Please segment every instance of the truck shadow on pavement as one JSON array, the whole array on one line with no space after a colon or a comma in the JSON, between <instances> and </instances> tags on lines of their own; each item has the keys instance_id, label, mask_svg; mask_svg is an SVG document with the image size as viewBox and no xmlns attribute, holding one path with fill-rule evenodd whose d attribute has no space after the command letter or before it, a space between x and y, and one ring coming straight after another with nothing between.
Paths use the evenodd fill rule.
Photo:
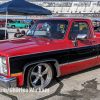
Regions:
<instances>
[{"instance_id":1,"label":"truck shadow on pavement","mask_svg":"<svg viewBox=\"0 0 100 100\"><path fill-rule=\"evenodd\" d=\"M59 84L59 86L55 92L49 95L42 98L36 99L39 100L43 100L51 98L54 96L58 96L62 97L62 99L60 100L80 100L78 99L85 100L89 100L99 96L100 94L100 90L97 89L97 84L98 84L96 80L96 79L91 80L86 82L83 84L82 83L83 89L79 90L75 90L69 91L69 94L67 91L67 95L65 92L64 94L60 93L60 92L64 85L63 84L59 79L56 79L56 80ZM66 98L63 99L64 96Z\"/></svg>"},{"instance_id":2,"label":"truck shadow on pavement","mask_svg":"<svg viewBox=\"0 0 100 100\"><path fill-rule=\"evenodd\" d=\"M56 78L57 83L59 83L59 87L57 88L55 92L47 96L37 99L38 100L43 100L51 98L54 96L58 96L62 97L61 100L80 100L78 99L83 100L88 100L92 99L95 100L93 98L99 97L100 93L100 90L97 89L97 85L99 84L96 80L96 78L89 81L87 81L80 85L84 86L83 87L83 89L79 90L77 90L67 91L67 88L66 91L68 93L60 93L62 88L63 88L64 84L60 81L62 80L73 76L79 74L87 72L92 70L99 69L99 66L92 68L76 73L61 77L62 78Z\"/></svg>"},{"instance_id":3,"label":"truck shadow on pavement","mask_svg":"<svg viewBox=\"0 0 100 100\"><path fill-rule=\"evenodd\" d=\"M67 91L67 88L64 94L62 93L60 93L62 88L63 88L64 85L61 81L61 80L66 79L75 75L87 72L93 70L99 69L99 66L92 68L76 73L61 77L62 78L58 78L54 79L56 80L56 83L53 83L51 86L58 83L59 85L57 89L56 89L54 93L51 94L41 98L35 100L41 100L50 99L51 97L51 100L52 100L52 97L56 96L60 96L61 98L61 100L80 100L78 99L83 100L88 100L93 99L94 100L97 96L98 98L100 94L100 90L97 89L98 84L99 84L96 80L96 78L89 81L87 81L80 85L84 86L83 87L83 89L79 90L77 90ZM0 94L10 98L13 100L17 100L19 99L15 96L2 92Z\"/></svg>"},{"instance_id":4,"label":"truck shadow on pavement","mask_svg":"<svg viewBox=\"0 0 100 100\"><path fill-rule=\"evenodd\" d=\"M3 92L0 93L0 94L10 98L13 100L18 100L17 97L9 94L7 94Z\"/></svg>"}]
</instances>

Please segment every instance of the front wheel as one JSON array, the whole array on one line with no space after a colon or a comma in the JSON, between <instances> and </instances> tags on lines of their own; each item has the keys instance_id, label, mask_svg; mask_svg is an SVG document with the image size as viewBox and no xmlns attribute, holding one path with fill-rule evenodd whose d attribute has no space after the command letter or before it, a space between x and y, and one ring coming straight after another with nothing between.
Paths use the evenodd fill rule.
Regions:
<instances>
[{"instance_id":1,"label":"front wheel","mask_svg":"<svg viewBox=\"0 0 100 100\"><path fill-rule=\"evenodd\" d=\"M30 69L28 74L27 81L29 85L30 86L36 88L34 89L44 88L48 87L52 81L53 79L54 74L51 64L45 63L42 63L38 64Z\"/></svg>"},{"instance_id":2,"label":"front wheel","mask_svg":"<svg viewBox=\"0 0 100 100\"><path fill-rule=\"evenodd\" d=\"M12 29L15 29L15 26L13 24Z\"/></svg>"},{"instance_id":3,"label":"front wheel","mask_svg":"<svg viewBox=\"0 0 100 100\"><path fill-rule=\"evenodd\" d=\"M27 27L29 26L25 25L25 29L29 28Z\"/></svg>"}]
</instances>

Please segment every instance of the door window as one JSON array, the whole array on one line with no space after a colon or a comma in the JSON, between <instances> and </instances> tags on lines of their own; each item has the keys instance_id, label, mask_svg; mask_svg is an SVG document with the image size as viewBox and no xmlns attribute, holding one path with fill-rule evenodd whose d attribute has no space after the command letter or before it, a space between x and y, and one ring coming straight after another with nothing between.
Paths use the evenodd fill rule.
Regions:
<instances>
[{"instance_id":1,"label":"door window","mask_svg":"<svg viewBox=\"0 0 100 100\"><path fill-rule=\"evenodd\" d=\"M77 36L79 34L87 34L87 38L91 38L91 33L87 22L74 22L71 27L68 38L70 40L74 40Z\"/></svg>"}]
</instances>

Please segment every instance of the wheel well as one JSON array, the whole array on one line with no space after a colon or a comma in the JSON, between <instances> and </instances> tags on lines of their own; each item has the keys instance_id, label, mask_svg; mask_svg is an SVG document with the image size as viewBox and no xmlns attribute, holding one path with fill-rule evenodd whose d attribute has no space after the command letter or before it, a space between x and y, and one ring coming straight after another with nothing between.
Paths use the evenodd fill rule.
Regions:
<instances>
[{"instance_id":1,"label":"wheel well","mask_svg":"<svg viewBox=\"0 0 100 100\"><path fill-rule=\"evenodd\" d=\"M36 65L39 64L39 63L34 64L27 67L25 70L25 72L24 72L24 80L23 79L24 83L22 83L26 85L27 83L26 83L27 82L27 75L28 75L29 70L32 67ZM54 78L57 76L57 70L55 65L56 62L55 61L47 61L47 62L42 62L42 63L50 63L53 69L54 72ZM41 63L41 62L40 63Z\"/></svg>"},{"instance_id":2,"label":"wheel well","mask_svg":"<svg viewBox=\"0 0 100 100\"><path fill-rule=\"evenodd\" d=\"M11 25L11 27L14 26L15 28L15 25Z\"/></svg>"}]
</instances>

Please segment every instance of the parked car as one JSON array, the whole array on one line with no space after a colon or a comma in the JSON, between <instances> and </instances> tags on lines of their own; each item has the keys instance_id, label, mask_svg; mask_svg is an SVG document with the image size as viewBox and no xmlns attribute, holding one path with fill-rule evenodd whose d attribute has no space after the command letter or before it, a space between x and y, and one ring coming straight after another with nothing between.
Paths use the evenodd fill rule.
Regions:
<instances>
[{"instance_id":1,"label":"parked car","mask_svg":"<svg viewBox=\"0 0 100 100\"><path fill-rule=\"evenodd\" d=\"M5 21L0 21L0 28L5 27Z\"/></svg>"},{"instance_id":2,"label":"parked car","mask_svg":"<svg viewBox=\"0 0 100 100\"><path fill-rule=\"evenodd\" d=\"M0 28L5 27L5 24L6 20L1 20L0 23ZM8 24L9 23L10 23L14 22L10 19L7 19Z\"/></svg>"},{"instance_id":3,"label":"parked car","mask_svg":"<svg viewBox=\"0 0 100 100\"><path fill-rule=\"evenodd\" d=\"M4 40L5 38L5 30L0 30L0 40ZM8 39L8 34L6 30L6 39Z\"/></svg>"},{"instance_id":4,"label":"parked car","mask_svg":"<svg viewBox=\"0 0 100 100\"><path fill-rule=\"evenodd\" d=\"M96 36L92 23L89 19L71 18L53 18L51 19L41 19L37 21L36 22L33 26L27 33L24 37L17 39L9 40L0 42L0 86L2 86L8 88L12 87L21 86L26 83L27 86L30 87L41 88L45 88L49 86L52 81L54 77L58 77L69 74L84 70L95 66L100 65L100 38ZM82 24L82 28L80 28L81 26Z\"/></svg>"},{"instance_id":5,"label":"parked car","mask_svg":"<svg viewBox=\"0 0 100 100\"><path fill-rule=\"evenodd\" d=\"M12 29L17 28L28 28L30 24L31 23L25 23L20 20L17 20L11 23L7 23L7 27L10 28L14 28Z\"/></svg>"}]
</instances>

